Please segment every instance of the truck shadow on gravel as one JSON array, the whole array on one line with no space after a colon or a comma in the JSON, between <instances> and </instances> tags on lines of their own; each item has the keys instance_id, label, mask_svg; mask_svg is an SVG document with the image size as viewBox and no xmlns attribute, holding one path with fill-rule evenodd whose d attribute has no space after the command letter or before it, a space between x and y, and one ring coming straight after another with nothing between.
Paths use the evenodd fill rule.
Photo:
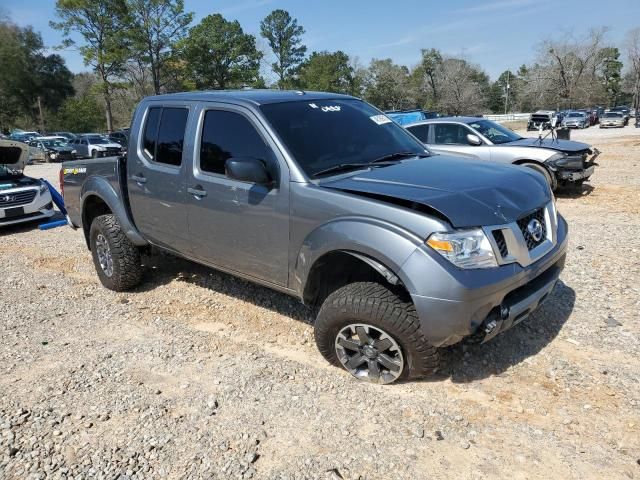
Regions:
<instances>
[{"instance_id":1,"label":"truck shadow on gravel","mask_svg":"<svg viewBox=\"0 0 640 480\"><path fill-rule=\"evenodd\" d=\"M428 381L436 381L449 378L456 383L466 383L502 374L511 367L518 364L537 354L557 336L573 311L576 297L575 291L559 280L550 296L542 306L524 321L484 344L458 344L445 350L442 356L442 370Z\"/></svg>"},{"instance_id":2,"label":"truck shadow on gravel","mask_svg":"<svg viewBox=\"0 0 640 480\"><path fill-rule=\"evenodd\" d=\"M250 282L226 273L168 254L163 253L143 258L147 272L141 285L133 291L138 292L152 291L158 287L175 281L189 283L223 295L227 295L252 304L261 308L265 308L298 321L312 325L315 317L312 309L304 306L296 299L290 296Z\"/></svg>"},{"instance_id":3,"label":"truck shadow on gravel","mask_svg":"<svg viewBox=\"0 0 640 480\"><path fill-rule=\"evenodd\" d=\"M557 336L573 310L576 297L575 291L559 280L547 301L535 312L521 323L484 344L459 344L442 350L441 370L437 374L419 381L428 382L438 382L449 378L455 383L464 383L499 375L512 367L537 354ZM297 299L210 268L167 254L162 254L144 258L148 271L144 282L134 292L146 292L175 281L184 282L247 302L261 308L265 308L297 321L312 325L315 318L315 311L301 304Z\"/></svg>"}]
</instances>

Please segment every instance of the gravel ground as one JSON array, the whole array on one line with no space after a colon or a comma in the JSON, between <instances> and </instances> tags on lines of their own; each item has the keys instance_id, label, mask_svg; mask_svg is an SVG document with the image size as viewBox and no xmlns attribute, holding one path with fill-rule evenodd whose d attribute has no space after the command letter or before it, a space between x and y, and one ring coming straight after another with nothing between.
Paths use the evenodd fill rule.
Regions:
<instances>
[{"instance_id":1,"label":"gravel ground","mask_svg":"<svg viewBox=\"0 0 640 480\"><path fill-rule=\"evenodd\" d=\"M622 130L591 129L575 132L572 138L592 142L603 151L598 170L584 191L559 193L558 206L570 224L571 237L567 267L549 301L526 321L485 345L457 346L445 352L446 367L438 376L419 382L383 387L358 383L345 372L327 365L313 344L311 313L291 298L182 260L165 257L153 258L143 287L124 295L100 287L81 233L64 228L41 232L32 225L5 229L0 233L0 369L0 478L238 478L323 479L428 478L595 479L640 478L640 319L640 236L640 131L629 127ZM57 181L57 165L33 165L26 173Z\"/></svg>"}]
</instances>

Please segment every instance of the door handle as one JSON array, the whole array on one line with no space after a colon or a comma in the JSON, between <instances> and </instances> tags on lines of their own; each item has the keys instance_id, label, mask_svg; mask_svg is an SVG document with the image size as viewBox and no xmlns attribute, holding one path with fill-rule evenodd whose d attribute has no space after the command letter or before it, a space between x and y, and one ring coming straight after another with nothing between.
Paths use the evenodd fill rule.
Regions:
<instances>
[{"instance_id":1,"label":"door handle","mask_svg":"<svg viewBox=\"0 0 640 480\"><path fill-rule=\"evenodd\" d=\"M187 188L187 192L197 198L201 198L206 196L207 194L208 193L199 186L198 186L194 188L191 187Z\"/></svg>"},{"instance_id":2,"label":"door handle","mask_svg":"<svg viewBox=\"0 0 640 480\"><path fill-rule=\"evenodd\" d=\"M147 180L144 176L140 175L132 175L132 180L139 184L143 184L147 182Z\"/></svg>"}]
</instances>

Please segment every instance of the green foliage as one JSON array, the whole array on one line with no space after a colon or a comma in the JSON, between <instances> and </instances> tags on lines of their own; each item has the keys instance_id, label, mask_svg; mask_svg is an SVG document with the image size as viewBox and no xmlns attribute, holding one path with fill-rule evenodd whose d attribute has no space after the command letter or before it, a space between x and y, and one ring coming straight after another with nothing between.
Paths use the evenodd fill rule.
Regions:
<instances>
[{"instance_id":1,"label":"green foliage","mask_svg":"<svg viewBox=\"0 0 640 480\"><path fill-rule=\"evenodd\" d=\"M614 47L608 47L601 49L600 54L602 67L601 76L601 81L607 97L608 105L615 106L622 92L622 74L623 63L619 60L620 56L619 49Z\"/></svg>"},{"instance_id":2,"label":"green foliage","mask_svg":"<svg viewBox=\"0 0 640 480\"><path fill-rule=\"evenodd\" d=\"M31 118L33 126L44 123L44 118L40 118L40 111L38 107L38 99L43 110L56 109L68 96L73 94L73 88L71 84L72 74L66 67L62 58L58 54L45 55L41 36L30 27L22 28L5 21L0 21L0 91L0 126L6 127L13 119L21 115Z\"/></svg>"},{"instance_id":3,"label":"green foliage","mask_svg":"<svg viewBox=\"0 0 640 480\"><path fill-rule=\"evenodd\" d=\"M405 66L394 64L391 59L373 59L371 62L364 80L364 99L383 110L394 110L412 108L415 106L415 100L411 95L409 69Z\"/></svg>"},{"instance_id":4,"label":"green foliage","mask_svg":"<svg viewBox=\"0 0 640 480\"><path fill-rule=\"evenodd\" d=\"M263 54L257 50L254 36L244 33L238 21L228 21L219 14L215 14L203 18L201 22L190 30L187 36L180 44L181 54L186 70L198 89L217 89L234 88L255 84L259 78L259 62Z\"/></svg>"},{"instance_id":5,"label":"green foliage","mask_svg":"<svg viewBox=\"0 0 640 480\"><path fill-rule=\"evenodd\" d=\"M52 129L63 131L82 132L102 131L106 128L104 111L92 95L86 95L81 97L67 99L57 113L52 122Z\"/></svg>"},{"instance_id":6,"label":"green foliage","mask_svg":"<svg viewBox=\"0 0 640 480\"><path fill-rule=\"evenodd\" d=\"M62 31L65 38L64 45L70 46L75 43L71 36L72 32L80 35L84 41L79 48L86 65L90 65L98 75L102 83L102 89L106 110L108 131L113 130L113 124L111 106L113 80L123 74L125 62L130 55L130 47L127 36L123 34L128 22L127 7L125 0L56 0L56 15L60 18L60 22L49 22L52 27Z\"/></svg>"},{"instance_id":7,"label":"green foliage","mask_svg":"<svg viewBox=\"0 0 640 480\"><path fill-rule=\"evenodd\" d=\"M304 58L307 48L302 43L301 37L305 32L304 28L297 23L297 19L291 17L287 11L279 9L271 12L261 23L261 34L267 41L276 58L276 62L272 63L272 67L279 79L279 88L286 88L291 86L292 80Z\"/></svg>"},{"instance_id":8,"label":"green foliage","mask_svg":"<svg viewBox=\"0 0 640 480\"><path fill-rule=\"evenodd\" d=\"M176 45L183 38L193 17L193 13L184 13L184 0L127 0L128 13L127 20L127 34L131 42L131 54L143 68L150 68L154 92L160 94L162 88L169 79L170 74L167 70L171 68L170 64L174 55Z\"/></svg>"},{"instance_id":9,"label":"green foliage","mask_svg":"<svg viewBox=\"0 0 640 480\"><path fill-rule=\"evenodd\" d=\"M299 77L299 84L303 89L340 93L350 94L354 93L354 72L349 63L349 58L347 54L341 51L333 52L325 52L313 52L309 58L300 66Z\"/></svg>"}]
</instances>

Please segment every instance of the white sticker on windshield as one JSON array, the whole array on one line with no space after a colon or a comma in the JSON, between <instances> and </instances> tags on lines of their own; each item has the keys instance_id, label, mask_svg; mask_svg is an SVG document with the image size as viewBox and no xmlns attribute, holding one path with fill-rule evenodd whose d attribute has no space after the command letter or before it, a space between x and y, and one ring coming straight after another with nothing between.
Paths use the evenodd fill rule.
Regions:
<instances>
[{"instance_id":1,"label":"white sticker on windshield","mask_svg":"<svg viewBox=\"0 0 640 480\"><path fill-rule=\"evenodd\" d=\"M381 125L393 122L390 118L385 115L375 115L370 117L370 119L376 123L376 124Z\"/></svg>"}]
</instances>

